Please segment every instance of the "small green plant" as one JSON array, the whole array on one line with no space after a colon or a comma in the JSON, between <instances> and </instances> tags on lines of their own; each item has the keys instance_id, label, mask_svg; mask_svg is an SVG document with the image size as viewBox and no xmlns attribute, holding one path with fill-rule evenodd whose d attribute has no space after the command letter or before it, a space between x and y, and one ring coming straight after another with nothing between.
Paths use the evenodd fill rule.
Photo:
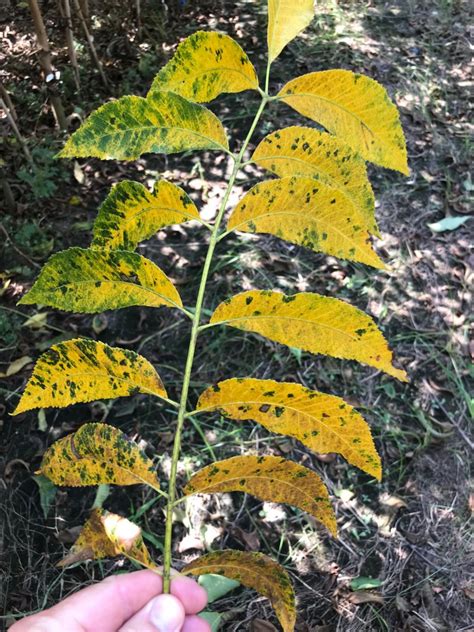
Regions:
<instances>
[{"instance_id":1,"label":"small green plant","mask_svg":"<svg viewBox=\"0 0 474 632\"><path fill-rule=\"evenodd\" d=\"M54 159L55 152L51 148L38 146L31 151L33 162L29 168L23 168L18 171L18 178L29 185L33 199L39 199L49 198L54 195L61 184L69 180L69 175Z\"/></svg>"},{"instance_id":2,"label":"small green plant","mask_svg":"<svg viewBox=\"0 0 474 632\"><path fill-rule=\"evenodd\" d=\"M99 107L69 139L60 156L131 160L149 152L173 153L203 148L227 153L234 166L214 225L202 221L195 205L182 188L160 179L151 193L140 183L125 181L117 183L98 211L90 249L71 248L52 256L21 304L38 303L76 312L93 313L135 305L176 309L192 322L180 400L171 400L155 368L142 356L92 340L78 339L57 344L40 357L15 414L39 407L62 407L73 403L145 393L162 399L177 415L168 491L161 490L153 462L117 429L102 423L86 423L76 432L56 442L46 451L39 471L57 485L146 484L162 496L166 504L163 574L166 592L170 584L173 509L185 498L196 493L246 492L264 500L287 503L311 514L336 536L336 522L326 487L315 471L283 458L265 455L243 455L212 463L193 475L178 496L176 485L183 427L190 416L217 411L234 420L254 420L271 431L296 438L312 452L338 452L352 464L380 480L381 463L365 419L343 399L295 384L244 377L229 378L205 389L194 406L189 406L188 395L198 337L219 326L231 326L307 352L356 360L405 381L405 371L393 367L391 350L372 318L340 299L304 292L287 295L271 290L250 290L228 298L214 309L209 322L202 322L208 278L216 244L234 231L272 234L310 249L382 269L386 267L371 247L370 236L378 234L372 193L364 160L407 173L406 149L397 111L382 86L367 77L344 70L313 72L289 81L276 95L269 95L270 68L281 51L313 18L313 0L295 2L269 0L267 71L262 89L252 63L239 45L225 34L199 31L182 42L170 62L158 73L146 98L128 95ZM179 293L164 272L148 259L133 252L136 246L163 226L196 219L211 235L195 304L184 308ZM237 551L214 551L188 564L181 572L196 575L217 573L256 589L271 600L284 631L295 629L295 595L285 570L263 554ZM123 554L148 567L156 569L138 532L125 518L95 510L65 562ZM243 196L222 227L232 188L262 114L269 102L284 103L328 130L294 126L268 134L255 149L249 160L279 177L258 183ZM251 89L260 96L259 108L238 153L230 151L226 132L217 117L202 105L224 92L233 93Z\"/></svg>"}]
</instances>

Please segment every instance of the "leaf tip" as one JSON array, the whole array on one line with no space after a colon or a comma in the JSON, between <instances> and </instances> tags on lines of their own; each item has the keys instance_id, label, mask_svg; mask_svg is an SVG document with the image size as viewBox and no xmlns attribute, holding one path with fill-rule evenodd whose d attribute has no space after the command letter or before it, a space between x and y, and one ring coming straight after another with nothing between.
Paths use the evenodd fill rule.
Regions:
<instances>
[{"instance_id":1,"label":"leaf tip","mask_svg":"<svg viewBox=\"0 0 474 632\"><path fill-rule=\"evenodd\" d=\"M399 369L393 366L389 374L394 377L400 381L404 383L409 383L409 377L406 371L402 369Z\"/></svg>"},{"instance_id":2,"label":"leaf tip","mask_svg":"<svg viewBox=\"0 0 474 632\"><path fill-rule=\"evenodd\" d=\"M23 305L34 304L35 301L31 299L30 295L31 293L31 289L25 293L16 304L17 306L19 305Z\"/></svg>"}]
</instances>

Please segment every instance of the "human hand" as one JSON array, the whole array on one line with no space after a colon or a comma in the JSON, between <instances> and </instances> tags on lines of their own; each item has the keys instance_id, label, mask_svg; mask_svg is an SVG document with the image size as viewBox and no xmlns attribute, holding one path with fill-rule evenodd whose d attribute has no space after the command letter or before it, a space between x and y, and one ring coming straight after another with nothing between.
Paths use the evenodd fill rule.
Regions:
<instances>
[{"instance_id":1,"label":"human hand","mask_svg":"<svg viewBox=\"0 0 474 632\"><path fill-rule=\"evenodd\" d=\"M40 613L24 618L9 628L9 632L210 632L210 625L197 615L207 604L207 592L192 579L184 576L175 576L171 583L171 595L162 595L162 576L148 569L127 574L111 576L99 583L79 591L53 607Z\"/></svg>"}]
</instances>

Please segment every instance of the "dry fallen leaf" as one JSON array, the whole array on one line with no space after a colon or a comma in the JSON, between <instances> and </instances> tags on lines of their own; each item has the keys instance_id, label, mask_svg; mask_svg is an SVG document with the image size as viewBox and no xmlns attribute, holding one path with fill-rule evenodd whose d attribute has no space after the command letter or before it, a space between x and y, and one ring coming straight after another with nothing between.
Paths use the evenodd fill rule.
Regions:
<instances>
[{"instance_id":1,"label":"dry fallen leaf","mask_svg":"<svg viewBox=\"0 0 474 632\"><path fill-rule=\"evenodd\" d=\"M234 527L232 530L232 534L238 539L246 546L247 550L254 551L258 551L260 548L260 541L257 532L247 532L239 527Z\"/></svg>"},{"instance_id":2,"label":"dry fallen leaf","mask_svg":"<svg viewBox=\"0 0 474 632\"><path fill-rule=\"evenodd\" d=\"M383 596L379 593L371 591L363 590L359 590L361 591L356 591L349 595L349 601L352 603L357 605L365 603L374 603L383 604L384 602Z\"/></svg>"},{"instance_id":3,"label":"dry fallen leaf","mask_svg":"<svg viewBox=\"0 0 474 632\"><path fill-rule=\"evenodd\" d=\"M47 323L48 312L43 312L41 313L37 313L32 316L26 320L23 324L24 327L30 328L34 330L43 328Z\"/></svg>"},{"instance_id":4,"label":"dry fallen leaf","mask_svg":"<svg viewBox=\"0 0 474 632\"><path fill-rule=\"evenodd\" d=\"M199 535L193 534L188 534L179 542L178 549L179 552L182 553L192 549L200 550L204 550L204 544L202 539Z\"/></svg>"},{"instance_id":5,"label":"dry fallen leaf","mask_svg":"<svg viewBox=\"0 0 474 632\"><path fill-rule=\"evenodd\" d=\"M25 366L33 361L30 356L22 356L11 363L8 367L5 373L0 373L0 377L9 377L16 374L22 370Z\"/></svg>"}]
</instances>

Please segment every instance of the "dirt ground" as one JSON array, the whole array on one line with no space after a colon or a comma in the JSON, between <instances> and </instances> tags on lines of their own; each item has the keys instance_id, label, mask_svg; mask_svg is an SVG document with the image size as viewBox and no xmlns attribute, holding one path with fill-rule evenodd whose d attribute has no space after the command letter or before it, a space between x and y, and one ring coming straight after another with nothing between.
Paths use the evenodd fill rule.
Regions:
<instances>
[{"instance_id":1,"label":"dirt ground","mask_svg":"<svg viewBox=\"0 0 474 632\"><path fill-rule=\"evenodd\" d=\"M229 329L214 330L201 338L192 379L192 400L210 383L237 375L293 381L341 396L359 408L371 425L385 468L381 485L332 455L315 456L295 442L269 434L253 424L237 424L214 415L193 420L185 432L186 451L180 464L181 479L202 465L247 450L284 455L318 470L331 491L341 534L337 540L301 512L237 494L192 500L176 516L175 567L208 549L233 548L264 551L289 569L298 595L298 631L465 631L473 629L469 522L474 504L468 472L473 440L469 424L472 413L472 346L468 340L472 287L472 218L454 230L434 231L446 217L467 217L473 186L469 171L469 103L472 69L469 45L470 3L459 0L401 0L337 1L319 2L315 23L284 51L273 72L272 91L297 74L338 67L365 73L384 84L400 109L409 149L410 177L370 167L382 236L375 248L392 269L386 274L308 251L267 236L233 237L219 244L206 301L206 311L237 290L254 288L320 292L348 300L376 318L411 380L407 386L355 363L312 356ZM36 163L32 172L20 143L4 120L0 174L10 189L0 212L0 489L2 513L0 543L2 625L6 627L21 613L34 612L117 570L130 568L122 561L93 562L60 571L55 565L70 547L96 499L96 490L59 489L47 504L32 476L47 445L89 420L107 420L139 440L165 473L169 467L173 428L171 411L144 396L10 416L38 355L56 341L84 335L143 353L157 368L171 395L177 397L190 327L170 311L132 308L98 316L73 315L15 305L50 254L73 245L87 246L97 206L117 179L130 178L150 185L160 174L185 187L209 220L214 216L228 176L227 158L207 152L166 157L149 155L133 163L52 160L65 139L55 128L41 83L27 3L12 1L0 5L2 25L1 78L17 113L16 124ZM219 29L238 39L261 73L264 69L266 4L252 0L175 3L143 1L138 22L134 3L90 2L94 40L108 84L104 85L91 59L79 24L75 23L82 91L76 90L65 47L64 24L53 1L42 3L57 67L62 73L61 94L72 126L103 101L126 93L145 94L157 70L171 55L176 42L197 29ZM200 230L183 226L161 231L138 249L163 267L177 285L186 305L192 305L206 247ZM142 527L151 550L158 559L164 531L163 508L146 488L104 490L103 507L134 518ZM224 631L271 630L277 624L268 602L251 591L238 588L212 607L223 614ZM226 96L211 104L238 147L256 110L258 97L245 93ZM310 124L284 106L272 105L254 139L293 123ZM263 175L250 166L241 173L230 206ZM373 580L369 589L353 584L358 577Z\"/></svg>"}]
</instances>

